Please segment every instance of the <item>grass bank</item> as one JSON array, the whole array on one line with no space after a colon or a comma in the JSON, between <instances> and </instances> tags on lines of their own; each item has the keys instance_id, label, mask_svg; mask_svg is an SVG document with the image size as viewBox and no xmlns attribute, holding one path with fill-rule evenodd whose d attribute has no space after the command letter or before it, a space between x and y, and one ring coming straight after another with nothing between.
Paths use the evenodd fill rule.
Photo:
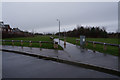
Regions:
<instances>
[{"instance_id":1,"label":"grass bank","mask_svg":"<svg viewBox=\"0 0 120 80\"><path fill-rule=\"evenodd\" d=\"M85 48L86 48L96 51L109 54L116 56L118 56L118 47L111 46L107 46L107 50L103 50L103 45L97 44L96 43L96 48L95 46L94 48L92 43L88 43L87 47L85 44ZM86 41L95 41L108 43L115 44L119 44L118 41L117 37L116 39L114 38L86 38ZM76 39L81 39L79 38L71 37L67 37L66 40L68 42L76 45L80 45L80 42L76 44ZM63 40L65 39L60 39Z\"/></svg>"},{"instance_id":2,"label":"grass bank","mask_svg":"<svg viewBox=\"0 0 120 80\"><path fill-rule=\"evenodd\" d=\"M13 38L7 38L3 40L20 40L33 41L52 41L49 36L37 36L33 37L27 37ZM42 46L40 47L40 44L38 43L32 43L32 44L31 48L32 47L43 48L50 49L54 49L53 44L49 43L42 43ZM28 47L30 47L29 43L23 43L23 46ZM15 42L14 45L17 46L21 46L20 42ZM12 45L12 43L10 42L5 42L5 45ZM63 50L63 49L59 44L58 49L59 50ZM3 42L2 44L4 45Z\"/></svg>"}]
</instances>

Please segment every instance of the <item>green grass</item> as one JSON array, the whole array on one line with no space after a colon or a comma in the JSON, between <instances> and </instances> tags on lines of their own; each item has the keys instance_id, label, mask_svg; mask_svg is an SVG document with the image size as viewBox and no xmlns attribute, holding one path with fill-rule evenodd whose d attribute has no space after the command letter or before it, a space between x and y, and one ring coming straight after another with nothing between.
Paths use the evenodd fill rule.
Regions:
<instances>
[{"instance_id":1,"label":"green grass","mask_svg":"<svg viewBox=\"0 0 120 80\"><path fill-rule=\"evenodd\" d=\"M86 48L96 51L109 54L116 56L118 56L118 47L111 46L107 46L107 50L103 50L103 45L97 44L96 43L96 48L95 46L94 48L92 43L88 43L87 47L85 44L85 48ZM86 38L86 41L95 41L102 42L115 44L119 44L118 41L118 39L110 38ZM79 42L76 44L76 39L80 39L79 38L71 37L67 37L66 40L67 42L77 45L80 45L80 42ZM60 39L63 40L65 39Z\"/></svg>"},{"instance_id":2,"label":"green grass","mask_svg":"<svg viewBox=\"0 0 120 80\"><path fill-rule=\"evenodd\" d=\"M49 36L37 36L33 37L27 37L13 38L9 38L3 40L20 40L33 41L52 41ZM40 47L40 44L38 43L32 43L32 46L29 46L29 43L23 43L23 46L28 47L33 47L42 48L50 49L54 49L54 47L52 43L42 43L42 46ZM17 46L21 46L20 42L14 42L14 45ZM12 45L12 42L5 42L5 45ZM58 46L58 50L63 50L63 49L59 44ZM3 44L4 46L4 43Z\"/></svg>"},{"instance_id":3,"label":"green grass","mask_svg":"<svg viewBox=\"0 0 120 80\"><path fill-rule=\"evenodd\" d=\"M0 45L2 45L2 39L0 39Z\"/></svg>"},{"instance_id":4,"label":"green grass","mask_svg":"<svg viewBox=\"0 0 120 80\"><path fill-rule=\"evenodd\" d=\"M7 38L4 40L26 40L31 41L29 40L34 41L52 41L49 36L36 36L34 37L26 37L14 38Z\"/></svg>"}]
</instances>

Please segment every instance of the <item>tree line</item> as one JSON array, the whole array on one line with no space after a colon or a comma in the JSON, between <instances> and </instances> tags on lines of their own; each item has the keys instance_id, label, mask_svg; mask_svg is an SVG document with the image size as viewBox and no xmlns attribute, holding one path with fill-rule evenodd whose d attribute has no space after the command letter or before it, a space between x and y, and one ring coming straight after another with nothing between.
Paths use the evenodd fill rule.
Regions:
<instances>
[{"instance_id":1,"label":"tree line","mask_svg":"<svg viewBox=\"0 0 120 80\"><path fill-rule=\"evenodd\" d=\"M79 26L78 24L77 28L75 28L72 30L66 32L64 31L65 32L60 32L61 37L62 36L73 37L80 37L80 35L83 35L87 37L94 38L106 38L110 37L115 38L116 37L117 38L119 33L107 33L107 31L106 31L104 26L103 28L97 27L89 27ZM58 35L59 35L59 31L58 33L55 34Z\"/></svg>"}]
</instances>

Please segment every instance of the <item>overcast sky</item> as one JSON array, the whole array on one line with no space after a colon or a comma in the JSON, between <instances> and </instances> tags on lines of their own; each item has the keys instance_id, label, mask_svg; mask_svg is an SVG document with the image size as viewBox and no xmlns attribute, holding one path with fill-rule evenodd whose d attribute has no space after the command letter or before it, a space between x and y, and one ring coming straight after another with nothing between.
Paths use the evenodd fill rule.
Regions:
<instances>
[{"instance_id":1,"label":"overcast sky","mask_svg":"<svg viewBox=\"0 0 120 80\"><path fill-rule=\"evenodd\" d=\"M2 5L2 20L6 23L10 24L11 27L17 27L21 29L22 30L26 30L30 31L34 30L36 32L58 32L58 23L56 19L60 19L61 23L61 31L67 30L66 31L76 28L76 25L98 26L102 27L104 26L108 32L116 32L118 28L118 3L116 2L3 2Z\"/></svg>"}]
</instances>

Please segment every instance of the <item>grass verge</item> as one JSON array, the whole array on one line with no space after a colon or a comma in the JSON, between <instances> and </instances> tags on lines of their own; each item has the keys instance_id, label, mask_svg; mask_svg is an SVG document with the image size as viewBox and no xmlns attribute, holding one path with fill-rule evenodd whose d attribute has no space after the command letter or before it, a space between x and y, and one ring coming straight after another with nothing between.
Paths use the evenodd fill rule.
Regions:
<instances>
[{"instance_id":1,"label":"grass verge","mask_svg":"<svg viewBox=\"0 0 120 80\"><path fill-rule=\"evenodd\" d=\"M52 41L49 36L37 36L33 37L28 37L14 38L9 38L3 40L20 40L33 41ZM40 44L38 43L32 43L32 46L31 47L42 48L50 49L54 49L54 47L52 43L42 43L42 46L40 47ZM12 42L5 42L5 44L3 42L2 45L13 45L12 44ZM20 42L14 42L14 45L17 46L21 46ZM23 46L26 47L30 47L29 45L29 43L23 43ZM63 48L59 45L58 44L58 49L56 50L63 50Z\"/></svg>"},{"instance_id":2,"label":"grass verge","mask_svg":"<svg viewBox=\"0 0 120 80\"><path fill-rule=\"evenodd\" d=\"M103 50L103 45L99 44L96 44L96 48L95 46L94 48L92 43L88 43L87 47L85 44L85 48L86 48L96 51L109 54L116 56L118 56L119 52L118 51L118 47L111 46L107 46L107 50ZM108 43L115 44L119 44L118 41L118 39L110 38L86 38L86 41L95 41ZM67 37L66 40L68 42L76 45L80 45L80 42L76 43L76 39L80 39L79 38L71 37ZM63 40L65 39L60 39Z\"/></svg>"}]
</instances>

